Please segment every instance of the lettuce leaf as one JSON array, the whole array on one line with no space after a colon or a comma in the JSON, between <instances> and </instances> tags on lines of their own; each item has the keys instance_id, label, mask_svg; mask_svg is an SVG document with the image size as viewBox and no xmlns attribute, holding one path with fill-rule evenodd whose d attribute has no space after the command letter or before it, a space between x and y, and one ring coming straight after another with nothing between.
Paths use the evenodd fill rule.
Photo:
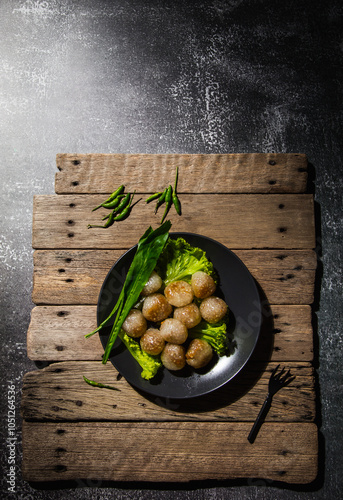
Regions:
<instances>
[{"instance_id":1,"label":"lettuce leaf","mask_svg":"<svg viewBox=\"0 0 343 500\"><path fill-rule=\"evenodd\" d=\"M193 328L188 330L189 337L193 339L197 338L205 340L210 344L216 353L220 356L222 356L226 354L229 348L228 340L227 335L227 325L225 321L221 321L214 324L210 324L203 320L198 325Z\"/></svg>"},{"instance_id":2,"label":"lettuce leaf","mask_svg":"<svg viewBox=\"0 0 343 500\"><path fill-rule=\"evenodd\" d=\"M135 360L137 361L142 368L141 377L147 380L149 380L154 377L162 365L162 363L159 356L154 356L142 351L139 342L130 337L121 329L118 334L119 337Z\"/></svg>"},{"instance_id":3,"label":"lettuce leaf","mask_svg":"<svg viewBox=\"0 0 343 500\"><path fill-rule=\"evenodd\" d=\"M165 286L174 281L181 280L188 282L190 282L193 274L198 271L202 271L210 275L217 281L216 275L214 271L213 265L206 256L206 252L199 248L191 246L185 239L181 238L175 239L169 238L157 262L156 271L161 277Z\"/></svg>"}]
</instances>

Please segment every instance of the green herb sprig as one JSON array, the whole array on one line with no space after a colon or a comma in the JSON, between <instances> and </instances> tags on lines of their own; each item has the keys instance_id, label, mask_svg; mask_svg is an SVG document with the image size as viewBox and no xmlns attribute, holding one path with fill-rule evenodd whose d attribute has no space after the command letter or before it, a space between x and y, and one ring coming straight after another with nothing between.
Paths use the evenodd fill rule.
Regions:
<instances>
[{"instance_id":1,"label":"green herb sprig","mask_svg":"<svg viewBox=\"0 0 343 500\"><path fill-rule=\"evenodd\" d=\"M137 301L142 290L149 278L156 265L158 259L163 249L168 238L171 225L170 221L166 221L155 230L149 227L138 242L137 249L127 275L118 299L113 309L107 318L94 330L85 336L87 338L99 331L105 326L109 324L113 317L116 315L101 363L105 364L108 359L115 341L128 314Z\"/></svg>"}]
</instances>

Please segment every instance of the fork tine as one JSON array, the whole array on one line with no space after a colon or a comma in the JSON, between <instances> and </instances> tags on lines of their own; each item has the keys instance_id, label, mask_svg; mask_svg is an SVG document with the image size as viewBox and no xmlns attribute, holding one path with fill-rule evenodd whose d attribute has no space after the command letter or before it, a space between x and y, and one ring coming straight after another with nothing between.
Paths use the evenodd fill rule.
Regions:
<instances>
[{"instance_id":1,"label":"fork tine","mask_svg":"<svg viewBox=\"0 0 343 500\"><path fill-rule=\"evenodd\" d=\"M293 376L289 378L288 377L288 381L287 379L283 384L283 386L286 386L290 384L296 377L297 376Z\"/></svg>"},{"instance_id":2,"label":"fork tine","mask_svg":"<svg viewBox=\"0 0 343 500\"><path fill-rule=\"evenodd\" d=\"M280 373L279 373L274 377L278 380L280 380L280 378L283 374L285 372L285 368L283 367Z\"/></svg>"},{"instance_id":3,"label":"fork tine","mask_svg":"<svg viewBox=\"0 0 343 500\"><path fill-rule=\"evenodd\" d=\"M271 377L273 377L277 371L280 366L280 364L278 364L274 369L271 374Z\"/></svg>"},{"instance_id":4,"label":"fork tine","mask_svg":"<svg viewBox=\"0 0 343 500\"><path fill-rule=\"evenodd\" d=\"M291 376L290 370L288 370L286 374L281 378L279 380L282 384L285 380L286 381L287 378Z\"/></svg>"}]
</instances>

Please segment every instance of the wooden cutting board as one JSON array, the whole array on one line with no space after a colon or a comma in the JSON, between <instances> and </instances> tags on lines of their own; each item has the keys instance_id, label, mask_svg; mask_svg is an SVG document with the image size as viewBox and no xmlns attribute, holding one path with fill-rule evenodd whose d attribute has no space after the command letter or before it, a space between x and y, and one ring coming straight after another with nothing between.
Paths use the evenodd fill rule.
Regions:
<instances>
[{"instance_id":1,"label":"wooden cutting board","mask_svg":"<svg viewBox=\"0 0 343 500\"><path fill-rule=\"evenodd\" d=\"M23 435L23 476L28 481L84 479L123 481L182 481L215 479L260 478L291 483L310 483L317 476L318 446L313 365L313 333L311 321L316 267L314 205L313 196L306 193L307 177L307 158L301 154L148 155L100 154L80 155L58 154L55 184L56 195L35 195L33 211L33 245L34 249L33 308L27 336L28 355L31 360L49 362L48 367L25 374L22 399ZM157 227L161 216L154 215L152 206L144 203L147 194L162 190L174 180L176 164L179 168L178 190L182 206L181 218L171 209L172 231L190 231L214 238L233 250L249 269L263 293L263 324L259 341L251 360L234 380L209 395L184 402L145 396L132 388L110 363L101 365L103 349L97 335L86 340L83 336L96 326L96 304L101 285L108 271L124 251L134 245L149 225ZM98 223L103 211L92 212L92 208L104 200L121 183L129 191L136 190L136 200L141 198L128 219L107 229L87 229L87 223ZM269 374L279 362L291 370L297 379L274 397L272 408L254 444L248 443L247 436L266 396ZM83 383L83 376L117 387L119 391L95 388Z\"/></svg>"}]
</instances>

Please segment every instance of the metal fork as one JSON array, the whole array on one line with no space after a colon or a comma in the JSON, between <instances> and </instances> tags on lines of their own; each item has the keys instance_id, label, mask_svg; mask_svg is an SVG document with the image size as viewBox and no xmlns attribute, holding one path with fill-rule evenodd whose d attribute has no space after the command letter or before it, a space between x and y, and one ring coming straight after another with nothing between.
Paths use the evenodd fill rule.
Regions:
<instances>
[{"instance_id":1,"label":"metal fork","mask_svg":"<svg viewBox=\"0 0 343 500\"><path fill-rule=\"evenodd\" d=\"M263 423L268 412L271 406L273 396L282 388L290 384L296 377L291 375L290 370L285 374L285 367L277 374L276 373L280 366L278 364L272 372L269 380L268 389L268 394L259 413L253 426L249 434L248 439L250 443L253 443L258 433L260 428Z\"/></svg>"}]
</instances>

